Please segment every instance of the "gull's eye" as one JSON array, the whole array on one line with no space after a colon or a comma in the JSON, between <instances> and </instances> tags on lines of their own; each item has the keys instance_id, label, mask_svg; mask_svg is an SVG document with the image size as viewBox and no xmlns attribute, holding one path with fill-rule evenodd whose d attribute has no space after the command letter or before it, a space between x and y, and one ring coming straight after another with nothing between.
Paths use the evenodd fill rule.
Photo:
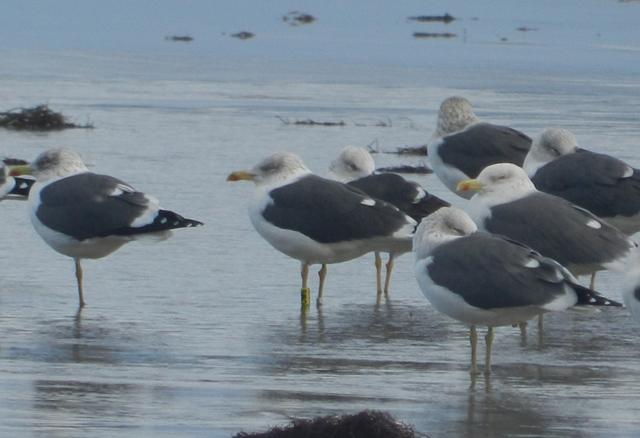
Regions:
<instances>
[{"instance_id":1,"label":"gull's eye","mask_svg":"<svg viewBox=\"0 0 640 438\"><path fill-rule=\"evenodd\" d=\"M358 167L353 163L350 162L348 163L347 164L350 170L354 171L358 170Z\"/></svg>"}]
</instances>

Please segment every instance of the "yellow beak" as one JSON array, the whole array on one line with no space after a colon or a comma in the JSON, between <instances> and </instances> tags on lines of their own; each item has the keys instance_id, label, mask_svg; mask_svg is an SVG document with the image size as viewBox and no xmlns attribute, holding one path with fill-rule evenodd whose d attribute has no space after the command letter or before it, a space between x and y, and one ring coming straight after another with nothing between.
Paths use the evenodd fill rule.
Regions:
<instances>
[{"instance_id":1,"label":"yellow beak","mask_svg":"<svg viewBox=\"0 0 640 438\"><path fill-rule=\"evenodd\" d=\"M7 166L9 173L10 177L11 176L31 175L33 171L33 170L30 165L10 165L8 166Z\"/></svg>"},{"instance_id":2,"label":"yellow beak","mask_svg":"<svg viewBox=\"0 0 640 438\"><path fill-rule=\"evenodd\" d=\"M467 179L469 180L464 180L459 182L456 188L458 192L459 191L462 192L472 191L476 192L482 189L484 186L481 182L476 179Z\"/></svg>"},{"instance_id":3,"label":"yellow beak","mask_svg":"<svg viewBox=\"0 0 640 438\"><path fill-rule=\"evenodd\" d=\"M245 180L246 181L252 181L255 179L255 175L253 173L246 171L235 171L228 175L227 180L232 182Z\"/></svg>"}]
</instances>

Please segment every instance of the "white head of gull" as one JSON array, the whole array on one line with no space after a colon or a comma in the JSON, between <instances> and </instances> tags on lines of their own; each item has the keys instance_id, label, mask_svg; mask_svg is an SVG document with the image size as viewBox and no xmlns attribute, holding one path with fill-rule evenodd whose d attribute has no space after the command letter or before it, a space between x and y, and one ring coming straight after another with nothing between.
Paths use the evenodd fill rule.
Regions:
<instances>
[{"instance_id":1,"label":"white head of gull","mask_svg":"<svg viewBox=\"0 0 640 438\"><path fill-rule=\"evenodd\" d=\"M484 206L490 207L494 205L504 203L524 197L532 193L536 192L536 188L522 168L516 165L509 163L500 163L489 166L482 170L476 179L463 181L459 183L458 190L465 192L468 191L477 192L474 198L482 198Z\"/></svg>"},{"instance_id":2,"label":"white head of gull","mask_svg":"<svg viewBox=\"0 0 640 438\"><path fill-rule=\"evenodd\" d=\"M577 140L573 133L566 129L562 128L549 128L544 131L537 137L533 141L531 147L524 161L523 166L528 176L532 177L539 168L561 156L577 152L578 146Z\"/></svg>"},{"instance_id":3,"label":"white head of gull","mask_svg":"<svg viewBox=\"0 0 640 438\"><path fill-rule=\"evenodd\" d=\"M30 218L35 230L52 249L74 259L80 307L85 305L83 294L81 260L88 258L94 259L103 257L115 251L123 245L142 236L154 236L158 239L169 237L172 229L199 226L201 222L185 218L174 212L160 208L157 199L137 191L125 182L113 177L89 172L78 154L69 148L57 148L42 152L30 165L14 166L11 172L17 175L28 174L35 176L37 181L28 193L31 210Z\"/></svg>"},{"instance_id":4,"label":"white head of gull","mask_svg":"<svg viewBox=\"0 0 640 438\"><path fill-rule=\"evenodd\" d=\"M302 266L302 308L308 307L310 293L307 285L309 264L321 264L317 303L321 304L322 294L327 264L344 262L372 251L403 253L411 250L411 238L416 222L393 205L371 197L362 191L345 184L313 175L296 155L288 153L277 153L265 159L248 171L235 171L228 176L227 181L255 181L257 190L249 209L250 220L260 235L276 249L288 256L300 261Z\"/></svg>"},{"instance_id":5,"label":"white head of gull","mask_svg":"<svg viewBox=\"0 0 640 438\"><path fill-rule=\"evenodd\" d=\"M341 150L339 155L331 164L329 168L330 172L334 175L336 179L342 182L347 182L362 178L374 173L375 169L375 163L373 158L369 152L364 148L352 146L347 146Z\"/></svg>"},{"instance_id":6,"label":"white head of gull","mask_svg":"<svg viewBox=\"0 0 640 438\"><path fill-rule=\"evenodd\" d=\"M554 260L544 257L527 246L498 235L477 231L474 223L464 211L446 206L424 219L414 235L415 275L422 292L436 310L470 326L471 354L471 372L476 373L476 348L477 340L476 325L487 325L487 351L485 359L485 373L489 374L491 365L491 349L494 326L509 325L527 320L548 311L561 311L577 304L607 306L620 305L591 290L580 286L569 272Z\"/></svg>"}]
</instances>

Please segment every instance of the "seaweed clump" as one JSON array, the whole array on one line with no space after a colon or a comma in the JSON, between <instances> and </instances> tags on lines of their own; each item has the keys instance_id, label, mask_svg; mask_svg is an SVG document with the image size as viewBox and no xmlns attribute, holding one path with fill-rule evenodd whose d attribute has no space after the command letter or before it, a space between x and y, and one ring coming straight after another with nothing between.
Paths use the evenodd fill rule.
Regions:
<instances>
[{"instance_id":1,"label":"seaweed clump","mask_svg":"<svg viewBox=\"0 0 640 438\"><path fill-rule=\"evenodd\" d=\"M317 417L309 420L301 419L293 420L289 425L282 427L276 426L264 433L252 433L240 432L232 438L325 438L329 437L338 438L414 438L425 435L418 435L413 428L394 419L390 414L384 412L367 410L351 415Z\"/></svg>"},{"instance_id":2,"label":"seaweed clump","mask_svg":"<svg viewBox=\"0 0 640 438\"><path fill-rule=\"evenodd\" d=\"M39 105L31 108L26 108L14 109L4 112L0 112L0 127L18 130L46 131L53 130L58 130L70 128L93 128L92 124L78 125L68 121L64 115L58 112L53 111L46 105Z\"/></svg>"}]
</instances>

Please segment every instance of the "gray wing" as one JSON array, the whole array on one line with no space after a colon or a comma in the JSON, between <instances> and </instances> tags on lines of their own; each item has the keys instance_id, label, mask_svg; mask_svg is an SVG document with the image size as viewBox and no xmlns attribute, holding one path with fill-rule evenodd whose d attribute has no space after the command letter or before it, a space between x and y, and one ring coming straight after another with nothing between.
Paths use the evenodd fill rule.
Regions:
<instances>
[{"instance_id":1,"label":"gray wing","mask_svg":"<svg viewBox=\"0 0 640 438\"><path fill-rule=\"evenodd\" d=\"M553 259L565 266L576 264L580 265L601 264L615 260L627 253L632 244L621 232L588 211L578 207L560 198L544 193L538 192L518 200L492 207L490 216L484 219L483 225L486 230L494 233L501 234L525 244L544 255Z\"/></svg>"},{"instance_id":2,"label":"gray wing","mask_svg":"<svg viewBox=\"0 0 640 438\"><path fill-rule=\"evenodd\" d=\"M640 212L640 173L622 161L608 155L595 153L588 151L582 151L578 153L565 155L548 163L537 171L532 180L539 190L561 197L581 207L585 208L598 216L605 218L619 216L631 216Z\"/></svg>"},{"instance_id":3,"label":"gray wing","mask_svg":"<svg viewBox=\"0 0 640 438\"><path fill-rule=\"evenodd\" d=\"M475 178L484 168L492 164L507 162L521 167L531 145L531 139L523 133L509 127L485 123L477 123L459 132L443 137L442 142L438 149L438 154L444 162L459 169L471 178Z\"/></svg>"},{"instance_id":4,"label":"gray wing","mask_svg":"<svg viewBox=\"0 0 640 438\"><path fill-rule=\"evenodd\" d=\"M411 219L390 204L379 200L374 200L357 189L338 182L329 180L313 175L308 175L293 183L272 190L269 194L273 201L262 212L265 219L278 227L298 231L320 243L331 243L385 236L389 236L411 223Z\"/></svg>"},{"instance_id":5,"label":"gray wing","mask_svg":"<svg viewBox=\"0 0 640 438\"><path fill-rule=\"evenodd\" d=\"M568 273L556 262L542 256L528 247L488 233L478 232L463 238L456 239L435 249L432 254L433 262L426 267L428 274L435 283L449 289L460 296L472 306L484 309L525 306L542 306L566 293L565 285Z\"/></svg>"},{"instance_id":6,"label":"gray wing","mask_svg":"<svg viewBox=\"0 0 640 438\"><path fill-rule=\"evenodd\" d=\"M104 237L129 226L139 217L144 214L150 209L158 209L156 205L143 193L136 191L130 186L122 181L113 177L86 172L61 179L46 186L40 191L40 203L36 211L36 215L43 224L56 231L72 236L78 240L82 240L96 237Z\"/></svg>"}]
</instances>

